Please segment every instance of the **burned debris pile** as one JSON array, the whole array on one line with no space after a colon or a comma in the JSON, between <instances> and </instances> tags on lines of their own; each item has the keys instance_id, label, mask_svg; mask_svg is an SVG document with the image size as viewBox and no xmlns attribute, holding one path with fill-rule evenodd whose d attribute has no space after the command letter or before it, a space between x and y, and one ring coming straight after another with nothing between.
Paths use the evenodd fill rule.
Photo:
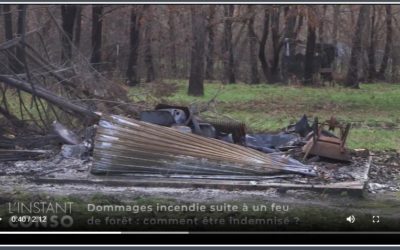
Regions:
<instances>
[{"instance_id":1,"label":"burned debris pile","mask_svg":"<svg viewBox=\"0 0 400 250\"><path fill-rule=\"evenodd\" d=\"M0 44L0 56L15 57L15 48L22 48L26 62L22 64L24 75L10 68L2 69L0 76L1 103L0 108L0 161L9 166L13 160L17 166L29 168L29 165L21 162L34 160L45 163L59 162L61 166L70 166L62 163L67 159L77 159L77 163L90 168L91 175L99 181L115 176L126 177L125 179L156 178L154 183L173 179L190 184L203 181L215 181L216 186L221 184L258 186L315 187L326 188L333 183L333 187L359 189L363 186L368 158L354 160L352 154L344 147L350 126L338 124L333 120L321 123L316 120L311 126L305 116L297 123L278 134L247 134L245 123L219 118L201 118L201 112L196 112L190 107L159 104L153 109L144 105L131 104L126 94L128 90L116 83L109 84L77 51L78 56L66 65L60 65L53 58L44 58L38 50L29 46L29 42L38 33L34 31L24 35L24 39L17 38L4 44ZM32 177L50 179L48 173L60 179L87 181L87 176L54 167L43 173L39 172ZM325 129L326 125L332 130L337 127L342 131L339 136ZM325 159L333 160L335 167L330 166ZM13 108L9 104L11 99L17 100Z\"/></svg>"},{"instance_id":2,"label":"burned debris pile","mask_svg":"<svg viewBox=\"0 0 400 250\"><path fill-rule=\"evenodd\" d=\"M322 129L327 123L330 130L343 126L332 120L319 124L317 118L311 126L305 115L295 124L290 126L278 134L246 134L246 126L240 122L202 118L193 114L188 107L157 105L154 110L141 111L140 121L119 116L103 116L98 126L94 147L92 173L98 175L97 180L115 180L114 176L126 176L125 180L142 180L146 177L148 182L158 186L162 182L171 183L174 178L178 183L205 184L200 180L207 180L208 185L213 180L236 181L234 185L255 185L261 187L309 188L362 190L367 179L371 160L368 153L353 152L345 148L345 138L348 133L349 125L344 126L347 131L340 134L341 138L336 137L334 132ZM312 150L306 147L315 141L317 141ZM230 182L219 182L226 186ZM342 154L349 157L345 159ZM321 145L323 150L319 150Z\"/></svg>"},{"instance_id":3,"label":"burned debris pile","mask_svg":"<svg viewBox=\"0 0 400 250\"><path fill-rule=\"evenodd\" d=\"M79 136L57 122L52 125L53 129L51 134L62 147L58 153L43 162L54 162L53 157L63 166L66 159L76 159L80 165L88 167L86 174L82 174L82 168L71 170L52 168L46 172L33 175L36 181L43 182L64 181L97 183L124 182L143 185L202 185L246 187L265 188L275 187L282 188L294 188L362 190L368 178L370 159L368 154L351 152L343 146L344 152L351 155L351 161L339 161L318 156L318 150L309 152L309 157L303 160L305 153L304 146L315 138L312 136L314 124L310 126L305 116L295 125L290 126L278 134L247 134L243 123L231 121L219 121L202 119L190 111L173 106L160 105L157 109L144 111L139 114L139 120L116 115L98 114L101 118L97 124L88 128ZM336 139L332 132L321 130L320 133ZM20 160L14 164L22 165ZM91 175L87 176L89 168Z\"/></svg>"}]
</instances>

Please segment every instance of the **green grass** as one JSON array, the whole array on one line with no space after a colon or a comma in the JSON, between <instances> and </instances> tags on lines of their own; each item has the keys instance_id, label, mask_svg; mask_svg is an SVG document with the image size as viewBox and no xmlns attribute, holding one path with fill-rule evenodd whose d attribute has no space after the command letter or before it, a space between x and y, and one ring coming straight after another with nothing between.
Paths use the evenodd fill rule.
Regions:
<instances>
[{"instance_id":1,"label":"green grass","mask_svg":"<svg viewBox=\"0 0 400 250\"><path fill-rule=\"evenodd\" d=\"M201 97L192 97L187 95L187 81L168 81L168 84L174 85L175 92L171 93L167 96L160 96L152 98L152 100L186 105L198 102L207 102L217 94L216 101L216 107L218 112L246 123L251 132L276 132L299 119L304 114L310 117L318 116L320 121L326 120L333 115L340 121L351 122L353 127L348 140L349 148L368 148L372 150L384 150L391 149L400 150L400 84L387 84L383 83L369 84L362 84L360 89L349 89L341 87L333 87L318 88L260 84L256 85L235 84L225 85L214 83L205 83L205 95ZM132 88L131 93L145 93L146 87Z\"/></svg>"}]
</instances>

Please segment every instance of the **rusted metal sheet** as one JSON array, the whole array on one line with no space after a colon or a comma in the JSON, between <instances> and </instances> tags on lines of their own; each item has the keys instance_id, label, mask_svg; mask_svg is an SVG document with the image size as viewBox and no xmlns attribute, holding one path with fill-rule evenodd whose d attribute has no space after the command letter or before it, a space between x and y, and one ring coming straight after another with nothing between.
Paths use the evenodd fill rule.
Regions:
<instances>
[{"instance_id":1,"label":"rusted metal sheet","mask_svg":"<svg viewBox=\"0 0 400 250\"><path fill-rule=\"evenodd\" d=\"M189 133L183 133L173 128L165 127L119 116L112 115L103 117L100 121L95 141L94 154L94 164L91 173L139 173L171 175L175 174L202 175L232 175L259 176L287 172L315 176L316 172L312 166L305 165L293 159L284 157L279 154L266 154L252 149L211 138L207 138Z\"/></svg>"}]
</instances>

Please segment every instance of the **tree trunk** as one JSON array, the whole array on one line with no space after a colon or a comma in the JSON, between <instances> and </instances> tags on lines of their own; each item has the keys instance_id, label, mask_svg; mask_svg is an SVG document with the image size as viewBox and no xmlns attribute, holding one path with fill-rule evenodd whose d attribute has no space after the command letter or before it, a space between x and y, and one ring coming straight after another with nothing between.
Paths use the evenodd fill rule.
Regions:
<instances>
[{"instance_id":1,"label":"tree trunk","mask_svg":"<svg viewBox=\"0 0 400 250\"><path fill-rule=\"evenodd\" d=\"M252 5L248 5L248 10L250 14L250 17L248 23L248 34L249 46L250 72L249 70L250 74L249 80L250 78L250 84L258 84L259 82L258 69L256 52L256 48L257 38L254 29L254 21L255 15L254 10Z\"/></svg>"},{"instance_id":2,"label":"tree trunk","mask_svg":"<svg viewBox=\"0 0 400 250\"><path fill-rule=\"evenodd\" d=\"M262 36L260 42L259 51L258 56L260 61L264 76L267 82L270 83L270 72L269 67L265 53L266 48L265 48L268 37L269 31L269 21L270 17L269 10L267 7L264 11L264 19Z\"/></svg>"},{"instance_id":3,"label":"tree trunk","mask_svg":"<svg viewBox=\"0 0 400 250\"><path fill-rule=\"evenodd\" d=\"M76 48L80 48L81 33L82 19L82 11L84 7L85 6L78 5L77 7L77 11L76 15L75 24L74 23L75 28L73 38L74 39L73 42Z\"/></svg>"},{"instance_id":4,"label":"tree trunk","mask_svg":"<svg viewBox=\"0 0 400 250\"><path fill-rule=\"evenodd\" d=\"M333 42L334 47L337 51L338 40L339 36L338 27L340 20L340 9L341 5L333 5L333 32L332 30ZM340 70L340 67L338 70L338 60L335 60L333 66L333 71Z\"/></svg>"},{"instance_id":5,"label":"tree trunk","mask_svg":"<svg viewBox=\"0 0 400 250\"><path fill-rule=\"evenodd\" d=\"M304 66L304 84L307 85L312 85L314 84L313 80L314 68L315 47L316 43L316 30L315 25L317 24L312 23L312 19L310 15L311 15L315 14L310 12L314 10L309 9L308 24L307 39L306 50ZM311 8L313 7L308 7Z\"/></svg>"},{"instance_id":6,"label":"tree trunk","mask_svg":"<svg viewBox=\"0 0 400 250\"><path fill-rule=\"evenodd\" d=\"M222 52L223 57L224 77L224 82L233 83L237 82L236 81L235 77L234 60L233 50L232 37L232 20L234 9L234 5L224 5L224 19L225 17L224 23L223 46L222 45L223 50L223 54Z\"/></svg>"},{"instance_id":7,"label":"tree trunk","mask_svg":"<svg viewBox=\"0 0 400 250\"><path fill-rule=\"evenodd\" d=\"M90 63L97 69L101 69L102 55L102 27L103 11L104 7L101 5L92 5L92 34L91 39L92 51Z\"/></svg>"},{"instance_id":8,"label":"tree trunk","mask_svg":"<svg viewBox=\"0 0 400 250\"><path fill-rule=\"evenodd\" d=\"M77 11L77 6L75 5L62 5L61 7L62 25L63 32L62 37L62 47L61 60L62 62L66 62L68 64L71 62L72 58L72 47L73 35L75 19Z\"/></svg>"},{"instance_id":9,"label":"tree trunk","mask_svg":"<svg viewBox=\"0 0 400 250\"><path fill-rule=\"evenodd\" d=\"M18 5L18 10L17 31L17 36L21 37L25 35L26 27L26 13L27 5ZM15 73L22 73L26 70L24 70L25 66L24 67L26 60L23 45L19 44L16 49L16 57L17 62L15 70Z\"/></svg>"},{"instance_id":10,"label":"tree trunk","mask_svg":"<svg viewBox=\"0 0 400 250\"><path fill-rule=\"evenodd\" d=\"M146 13L147 18L145 22L145 31L144 29L145 40L144 59L146 67L146 82L151 82L155 80L155 71L153 61L152 46L152 26L151 21L152 23L151 17L152 13L151 6L149 5L144 5L144 10Z\"/></svg>"},{"instance_id":11,"label":"tree trunk","mask_svg":"<svg viewBox=\"0 0 400 250\"><path fill-rule=\"evenodd\" d=\"M367 21L368 17L368 11L369 5L361 5L356 26L356 30L355 30L352 43L352 47L350 59L349 66L345 82L345 86L355 88L359 88L358 69L359 71L359 60L361 55L362 45L361 47L362 39L362 31L364 30L364 26Z\"/></svg>"},{"instance_id":12,"label":"tree trunk","mask_svg":"<svg viewBox=\"0 0 400 250\"><path fill-rule=\"evenodd\" d=\"M2 6L2 13L4 17L4 26L5 36L5 40L8 41L13 39L13 31L12 18L11 5L5 4L3 5Z\"/></svg>"},{"instance_id":13,"label":"tree trunk","mask_svg":"<svg viewBox=\"0 0 400 250\"><path fill-rule=\"evenodd\" d=\"M324 37L325 33L324 31L325 27L325 21L327 9L327 5L323 5L322 8L322 15L320 19L320 23L318 27L318 37L319 43L323 44L325 41Z\"/></svg>"},{"instance_id":14,"label":"tree trunk","mask_svg":"<svg viewBox=\"0 0 400 250\"><path fill-rule=\"evenodd\" d=\"M204 66L205 52L206 30L206 25L205 14L202 6L191 6L192 30L193 42L191 52L191 56L190 75L189 80L188 95L197 96L204 96L204 89L203 85L204 77Z\"/></svg>"},{"instance_id":15,"label":"tree trunk","mask_svg":"<svg viewBox=\"0 0 400 250\"><path fill-rule=\"evenodd\" d=\"M215 9L216 9L215 5L210 5L209 8L209 14L207 26L208 42L208 47L206 57L206 70L205 75L206 79L211 80L215 79L214 78L214 52L215 34L213 24L215 17Z\"/></svg>"},{"instance_id":16,"label":"tree trunk","mask_svg":"<svg viewBox=\"0 0 400 250\"><path fill-rule=\"evenodd\" d=\"M385 73L387 68L388 62L390 56L392 44L392 37L393 31L392 20L392 16L391 5L387 5L385 6L386 10L386 41L385 46L384 53L378 77L382 80L385 79Z\"/></svg>"},{"instance_id":17,"label":"tree trunk","mask_svg":"<svg viewBox=\"0 0 400 250\"><path fill-rule=\"evenodd\" d=\"M284 9L285 24L284 45L284 54L281 65L282 77L283 82L287 83L289 79L289 67L289 63L294 60L294 57L296 53L296 39L297 37L296 22L298 18L298 7L296 6L291 7L287 6ZM301 25L300 20L299 21L299 25Z\"/></svg>"},{"instance_id":18,"label":"tree trunk","mask_svg":"<svg viewBox=\"0 0 400 250\"><path fill-rule=\"evenodd\" d=\"M128 85L134 86L140 83L140 80L138 68L138 55L140 40L140 28L141 24L140 20L140 16L138 12L137 6L131 6L130 23L130 34L129 51L128 64L127 73Z\"/></svg>"},{"instance_id":19,"label":"tree trunk","mask_svg":"<svg viewBox=\"0 0 400 250\"><path fill-rule=\"evenodd\" d=\"M333 44L335 48L337 48L338 38L338 29L340 10L341 5L333 5L333 30L332 34L333 38Z\"/></svg>"},{"instance_id":20,"label":"tree trunk","mask_svg":"<svg viewBox=\"0 0 400 250\"><path fill-rule=\"evenodd\" d=\"M280 22L280 8L279 6L277 7L273 7L273 9L271 17L271 31L272 35L273 55L273 59L271 69L270 71L271 75L272 82L278 82L280 81L279 72L279 63L280 51L282 46L280 40L279 30Z\"/></svg>"},{"instance_id":21,"label":"tree trunk","mask_svg":"<svg viewBox=\"0 0 400 250\"><path fill-rule=\"evenodd\" d=\"M13 39L13 31L12 18L11 5L5 4L1 6L3 7L2 11L4 18L5 41L9 41ZM10 48L9 51L10 53L7 54L8 61L8 65L10 69L12 72L16 72L16 70L18 66L18 62L16 61L14 56L15 50L14 48Z\"/></svg>"},{"instance_id":22,"label":"tree trunk","mask_svg":"<svg viewBox=\"0 0 400 250\"><path fill-rule=\"evenodd\" d=\"M176 40L176 36L174 12L172 9L169 9L168 18L169 33L170 53L170 66L171 74L170 72L172 78L176 78L177 76L177 71L176 52L175 46Z\"/></svg>"},{"instance_id":23,"label":"tree trunk","mask_svg":"<svg viewBox=\"0 0 400 250\"><path fill-rule=\"evenodd\" d=\"M376 6L372 5L372 13L370 27L370 38L368 50L368 80L369 82L373 82L376 77L376 64L375 59L376 43L376 39L375 35L376 25L375 7Z\"/></svg>"}]
</instances>

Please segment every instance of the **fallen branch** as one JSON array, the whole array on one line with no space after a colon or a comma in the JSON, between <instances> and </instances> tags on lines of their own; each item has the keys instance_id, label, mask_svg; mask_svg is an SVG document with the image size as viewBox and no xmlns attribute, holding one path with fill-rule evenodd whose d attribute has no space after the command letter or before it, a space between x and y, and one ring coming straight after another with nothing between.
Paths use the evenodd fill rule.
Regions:
<instances>
[{"instance_id":1,"label":"fallen branch","mask_svg":"<svg viewBox=\"0 0 400 250\"><path fill-rule=\"evenodd\" d=\"M25 81L15 79L7 77L0 75L0 81L4 83L12 86L16 88L41 98L53 104L64 111L68 113L78 114L84 117L86 117L92 120L99 120L99 115L85 107L73 103L68 100L53 93L39 86L35 86L35 88L33 91L31 84Z\"/></svg>"}]
</instances>

